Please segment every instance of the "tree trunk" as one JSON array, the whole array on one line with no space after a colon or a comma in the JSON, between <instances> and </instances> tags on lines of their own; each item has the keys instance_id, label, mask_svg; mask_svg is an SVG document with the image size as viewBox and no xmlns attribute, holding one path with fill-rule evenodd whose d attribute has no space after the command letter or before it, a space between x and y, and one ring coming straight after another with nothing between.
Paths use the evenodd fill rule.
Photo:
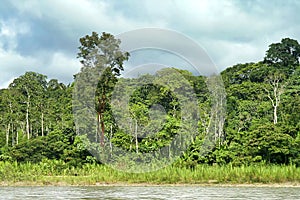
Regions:
<instances>
[{"instance_id":1,"label":"tree trunk","mask_svg":"<svg viewBox=\"0 0 300 200\"><path fill-rule=\"evenodd\" d=\"M6 143L8 147L9 139L9 135L11 127L11 126L13 123L12 124L12 120L11 118L10 121L8 124L6 136ZM13 114L12 105L12 104L10 101L9 105L11 116L12 119Z\"/></svg>"},{"instance_id":2,"label":"tree trunk","mask_svg":"<svg viewBox=\"0 0 300 200\"><path fill-rule=\"evenodd\" d=\"M14 134L13 135L14 127L12 123L11 131L12 129L11 136L12 142L12 146L14 146L15 145Z\"/></svg>"},{"instance_id":3,"label":"tree trunk","mask_svg":"<svg viewBox=\"0 0 300 200\"><path fill-rule=\"evenodd\" d=\"M274 106L274 124L277 124L278 122L277 110L277 106L278 105Z\"/></svg>"},{"instance_id":4,"label":"tree trunk","mask_svg":"<svg viewBox=\"0 0 300 200\"><path fill-rule=\"evenodd\" d=\"M104 142L105 126L104 121L103 114L105 110L106 97L104 92L102 95L102 99L98 98L98 124L100 124L101 128L101 133L100 144L103 148L104 146ZM99 131L100 133L100 130Z\"/></svg>"},{"instance_id":5,"label":"tree trunk","mask_svg":"<svg viewBox=\"0 0 300 200\"><path fill-rule=\"evenodd\" d=\"M129 132L132 133L133 133L133 128L132 127L133 125L132 118L130 118L129 123ZM134 137L131 137L130 141L130 145L129 150L131 153L133 143Z\"/></svg>"},{"instance_id":6,"label":"tree trunk","mask_svg":"<svg viewBox=\"0 0 300 200\"><path fill-rule=\"evenodd\" d=\"M99 137L99 141L102 141L101 140L100 137L101 139L101 134L100 123L101 125L100 113L97 113L97 131L96 136L96 140L97 142ZM100 142L100 146L101 144L101 142Z\"/></svg>"},{"instance_id":7,"label":"tree trunk","mask_svg":"<svg viewBox=\"0 0 300 200\"><path fill-rule=\"evenodd\" d=\"M100 144L103 148L104 146L104 136L105 130L104 121L103 117L101 113L98 113L98 121L99 119L98 123L100 123L99 129L101 125L101 131ZM100 133L100 130L99 131Z\"/></svg>"},{"instance_id":8,"label":"tree trunk","mask_svg":"<svg viewBox=\"0 0 300 200\"><path fill-rule=\"evenodd\" d=\"M8 147L9 139L10 125L10 124L9 122L7 127L6 134L6 144Z\"/></svg>"},{"instance_id":9,"label":"tree trunk","mask_svg":"<svg viewBox=\"0 0 300 200\"><path fill-rule=\"evenodd\" d=\"M283 93L284 93L284 89L286 85L287 84L283 83L279 82L283 79L282 75L275 75L271 77L270 77L268 81L268 82L272 89L273 90L264 88L267 93L267 95L269 99L271 102L273 109L273 123L276 124L278 123L278 115L277 111L280 104L280 98Z\"/></svg>"},{"instance_id":10,"label":"tree trunk","mask_svg":"<svg viewBox=\"0 0 300 200\"><path fill-rule=\"evenodd\" d=\"M136 153L140 152L139 151L138 142L138 131L137 133L138 129L137 119L135 119L135 133L136 147Z\"/></svg>"},{"instance_id":11,"label":"tree trunk","mask_svg":"<svg viewBox=\"0 0 300 200\"><path fill-rule=\"evenodd\" d=\"M105 129L103 117L101 117L102 121L101 119L101 143L103 147L104 145L104 137Z\"/></svg>"},{"instance_id":12,"label":"tree trunk","mask_svg":"<svg viewBox=\"0 0 300 200\"><path fill-rule=\"evenodd\" d=\"M18 145L19 136L18 129L16 132L16 145Z\"/></svg>"},{"instance_id":13,"label":"tree trunk","mask_svg":"<svg viewBox=\"0 0 300 200\"><path fill-rule=\"evenodd\" d=\"M42 111L41 120L41 132L43 138L44 135L44 114Z\"/></svg>"},{"instance_id":14,"label":"tree trunk","mask_svg":"<svg viewBox=\"0 0 300 200\"><path fill-rule=\"evenodd\" d=\"M111 157L112 155L113 148L112 144L111 139L112 141L113 128L111 123L110 130L110 137L109 141L111 153Z\"/></svg>"},{"instance_id":15,"label":"tree trunk","mask_svg":"<svg viewBox=\"0 0 300 200\"><path fill-rule=\"evenodd\" d=\"M26 116L26 127L27 139L30 139L30 135L29 120L29 110L30 102L29 104L30 98L30 97L29 95L27 101Z\"/></svg>"}]
</instances>

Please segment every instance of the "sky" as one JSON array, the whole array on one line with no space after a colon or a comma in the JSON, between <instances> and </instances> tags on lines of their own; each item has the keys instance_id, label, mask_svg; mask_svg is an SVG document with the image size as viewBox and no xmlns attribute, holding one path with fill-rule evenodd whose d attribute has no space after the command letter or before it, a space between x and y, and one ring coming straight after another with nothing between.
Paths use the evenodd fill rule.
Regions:
<instances>
[{"instance_id":1,"label":"sky","mask_svg":"<svg viewBox=\"0 0 300 200\"><path fill-rule=\"evenodd\" d=\"M187 36L199 44L207 53L219 71L239 63L256 62L262 60L269 45L278 42L283 38L289 37L300 41L300 1L294 0L250 0L138 0L31 0L2 0L0 6L0 88L4 88L16 78L28 71L33 71L47 75L49 79L55 78L67 84L73 81L73 75L80 71L81 66L76 56L78 52L79 38L95 31L99 33L106 32L116 35L133 30L148 27L174 30Z\"/></svg>"}]
</instances>

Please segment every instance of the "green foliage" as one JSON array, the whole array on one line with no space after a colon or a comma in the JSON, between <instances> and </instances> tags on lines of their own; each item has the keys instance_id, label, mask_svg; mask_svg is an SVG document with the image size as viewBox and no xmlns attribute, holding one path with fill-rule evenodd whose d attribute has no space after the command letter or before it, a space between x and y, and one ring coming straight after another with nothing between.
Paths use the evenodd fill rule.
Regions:
<instances>
[{"instance_id":1,"label":"green foliage","mask_svg":"<svg viewBox=\"0 0 300 200\"><path fill-rule=\"evenodd\" d=\"M299 184L300 178L300 168L296 168L295 165L281 166L257 164L256 165L235 167L231 165L218 166L198 165L192 169L172 165L154 172L146 173L127 173L115 170L105 165L91 164L85 164L79 167L70 166L66 163L62 161L50 160L45 159L41 162L36 164L29 163L5 162L0 162L0 181L12 185L28 184L31 185L80 185L84 186L88 185L109 184L153 184L157 185L166 184L203 184L207 185L230 184L249 184L256 183L265 184L284 183Z\"/></svg>"},{"instance_id":2,"label":"green foliage","mask_svg":"<svg viewBox=\"0 0 300 200\"><path fill-rule=\"evenodd\" d=\"M87 156L90 156L89 152L85 149L81 149L76 145L80 145L81 141L75 134L73 130L69 129L66 129L62 131L55 130L44 137L38 137L21 143L15 146L10 148L6 153L11 159L20 162L31 162L35 163L40 162L45 159L62 160L72 165L76 166L81 164L87 162L86 160Z\"/></svg>"},{"instance_id":3,"label":"green foliage","mask_svg":"<svg viewBox=\"0 0 300 200\"><path fill-rule=\"evenodd\" d=\"M292 67L297 66L299 65L300 51L300 46L297 40L292 39L288 38L283 38L280 43L274 43L270 45L268 51L267 49L266 55L264 59L264 62L272 65L276 65L276 67Z\"/></svg>"},{"instance_id":4,"label":"green foliage","mask_svg":"<svg viewBox=\"0 0 300 200\"><path fill-rule=\"evenodd\" d=\"M247 175L243 180L250 181L260 179L248 165L258 166L268 164L300 166L300 68L299 63L300 47L297 41L289 38L282 39L280 43L271 44L263 61L255 63L238 64L225 70L221 74L224 82L227 95L226 100L227 107L226 120L223 129L224 137L216 137L210 141L215 144L213 148L203 151L212 115L211 107L213 103L212 96L206 84L207 77L195 76L190 72L173 68L159 70L154 76L149 74L134 78L119 78L124 62L129 59L129 54L120 50L120 41L110 34L104 33L100 36L93 31L92 35L81 38L78 57L83 65L80 73L76 74L75 78L80 78L87 82L92 79L98 81L94 89L91 85L72 84L67 86L54 79L47 81L47 76L33 72L28 72L14 80L7 89L0 90L0 161L16 161L31 166L31 163L40 163L43 169L51 173L58 173L50 166L55 165L57 169L66 170L80 166L90 168L85 163L96 163L95 158L91 156L86 147L88 142L98 148L100 132L105 138L105 148L119 148L142 155L141 153L157 152L164 147L170 147L174 138L189 128L182 124L183 114L183 107L182 102L188 102L185 106L192 108L189 97L195 93L199 109L190 109L189 115L199 114L198 128L190 139L192 143L185 152L180 152L182 156L176 162L177 166L191 168L204 175L200 164L211 165L220 165L220 170L226 170L230 167L239 166ZM72 101L74 88L78 97L84 97L87 93L95 95L95 99L87 99L99 116L97 135L92 131L85 137L76 135L72 108L80 107L83 102ZM84 122L89 120L84 110L78 110L77 130L83 128ZM186 181L176 176L172 180L182 182ZM266 170L268 174L273 170L281 171L275 167ZM221 181L226 181L230 178L217 177ZM177 174L190 173L186 171L181 171ZM128 102L123 100L129 94ZM9 164L3 163L5 170ZM126 162L133 163L128 157ZM100 71L103 77L97 77ZM124 108L128 109L128 113L124 112ZM119 84L125 87L115 87ZM172 157L170 150L167 154ZM231 175L237 172L230 171Z\"/></svg>"},{"instance_id":5,"label":"green foliage","mask_svg":"<svg viewBox=\"0 0 300 200\"><path fill-rule=\"evenodd\" d=\"M110 34L103 32L100 38L97 32L92 32L92 35L87 35L84 37L80 38L80 43L79 52L77 58L81 59L80 61L83 65L81 72L75 75L76 81L75 94L77 93L87 101L91 100L90 92L94 92L95 104L95 109L97 113L97 124L98 122L97 135L101 134L100 141L102 148L104 145L104 138L106 126L105 119L110 111L109 101L115 85L118 80L117 78L123 70L123 63L129 59L129 52L121 52L120 45L121 41ZM93 89L93 84L98 85ZM87 83L91 83L89 88ZM85 82L81 82L81 80L85 80ZM80 108L76 111L80 111ZM98 141L97 137L95 141Z\"/></svg>"}]
</instances>

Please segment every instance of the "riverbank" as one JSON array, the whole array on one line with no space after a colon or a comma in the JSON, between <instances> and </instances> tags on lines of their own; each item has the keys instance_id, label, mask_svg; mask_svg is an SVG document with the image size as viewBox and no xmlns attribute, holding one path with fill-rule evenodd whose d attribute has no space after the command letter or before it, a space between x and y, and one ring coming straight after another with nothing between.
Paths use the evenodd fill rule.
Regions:
<instances>
[{"instance_id":1,"label":"riverbank","mask_svg":"<svg viewBox=\"0 0 300 200\"><path fill-rule=\"evenodd\" d=\"M300 187L300 169L292 165L288 166L266 165L248 166L234 167L229 165L221 166L198 165L194 169L182 168L171 166L153 172L145 173L129 173L118 171L104 165L91 164L87 164L80 167L72 167L60 161L47 161L36 164L28 163L4 162L0 162L0 185L5 186L70 186L157 186L182 186L186 185L217 186L238 186L283 187Z\"/></svg>"},{"instance_id":2,"label":"riverbank","mask_svg":"<svg viewBox=\"0 0 300 200\"><path fill-rule=\"evenodd\" d=\"M0 187L38 187L42 186L42 187L46 186L53 187L51 186L58 187L66 187L64 186L73 187L83 186L94 187L255 187L278 188L300 188L300 183L259 183L247 184L249 183L241 184L236 184L226 183L228 184L221 183L217 183L211 184L213 183L191 184L183 184L179 183L171 184L162 184L140 183L129 183L123 182L113 183L97 182L94 184L86 184L86 182L82 183L70 184L70 183L59 181L61 182L28 182L24 181L22 182L0 182Z\"/></svg>"}]
</instances>

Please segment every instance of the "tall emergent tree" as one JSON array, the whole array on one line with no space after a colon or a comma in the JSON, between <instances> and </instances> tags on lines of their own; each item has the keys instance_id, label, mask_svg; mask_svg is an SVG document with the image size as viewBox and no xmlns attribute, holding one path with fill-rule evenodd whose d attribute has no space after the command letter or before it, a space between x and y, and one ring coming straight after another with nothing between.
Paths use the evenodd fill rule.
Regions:
<instances>
[{"instance_id":1,"label":"tall emergent tree","mask_svg":"<svg viewBox=\"0 0 300 200\"><path fill-rule=\"evenodd\" d=\"M274 43L270 45L269 44L269 49L267 50L266 55L264 59L264 62L272 66L275 66L275 69L280 69L288 73L294 72L295 68L295 67L299 65L300 51L300 45L297 40L292 39L288 38L283 38L280 43Z\"/></svg>"},{"instance_id":2,"label":"tall emergent tree","mask_svg":"<svg viewBox=\"0 0 300 200\"><path fill-rule=\"evenodd\" d=\"M87 35L84 37L80 38L81 45L79 49L78 57L83 65L82 71L84 71L84 68L91 68L95 69L96 76L100 76L98 80L97 89L95 94L96 98L95 109L97 113L98 130L97 131L99 134L101 131L101 136L100 143L102 147L104 144L104 135L105 131L104 116L105 111L108 109L108 105L109 97L117 81L117 77L123 69L123 62L129 59L129 52L121 52L120 45L121 41L117 39L112 35L108 33L103 32L100 37L97 32L92 32L91 36Z\"/></svg>"},{"instance_id":3,"label":"tall emergent tree","mask_svg":"<svg viewBox=\"0 0 300 200\"><path fill-rule=\"evenodd\" d=\"M265 88L268 97L271 102L273 109L273 121L276 125L278 121L278 117L277 115L278 109L280 102L281 96L284 92L284 88L287 84L286 80L294 73L296 69L299 65L300 51L300 45L297 40L292 39L288 38L283 38L280 43L274 43L270 45L268 51L267 49L266 55L264 59L264 63L266 63L269 67L269 74L266 78L265 81L270 88Z\"/></svg>"}]
</instances>

